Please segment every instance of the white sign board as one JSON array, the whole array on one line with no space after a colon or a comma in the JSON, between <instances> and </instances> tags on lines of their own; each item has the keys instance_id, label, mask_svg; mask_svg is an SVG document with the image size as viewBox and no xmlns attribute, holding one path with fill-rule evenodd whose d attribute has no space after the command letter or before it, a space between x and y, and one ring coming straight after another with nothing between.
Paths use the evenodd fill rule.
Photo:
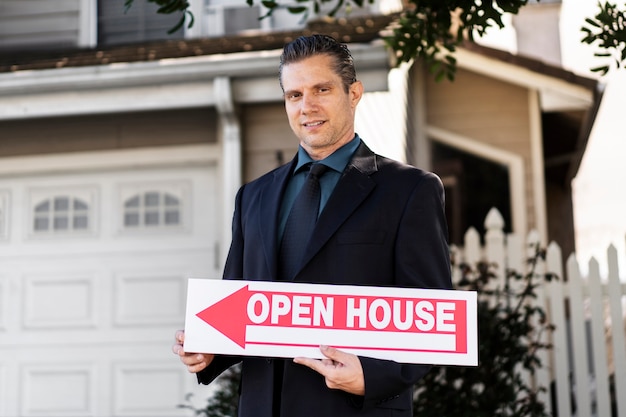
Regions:
<instances>
[{"instance_id":1,"label":"white sign board","mask_svg":"<svg viewBox=\"0 0 626 417\"><path fill-rule=\"evenodd\" d=\"M475 292L469 291L414 289L408 288L352 286L233 280L189 279L188 290L184 350L189 352L276 357L297 357L323 358L318 346L324 344L358 355L409 363L476 366L478 362L477 321L477 298Z\"/></svg>"}]
</instances>

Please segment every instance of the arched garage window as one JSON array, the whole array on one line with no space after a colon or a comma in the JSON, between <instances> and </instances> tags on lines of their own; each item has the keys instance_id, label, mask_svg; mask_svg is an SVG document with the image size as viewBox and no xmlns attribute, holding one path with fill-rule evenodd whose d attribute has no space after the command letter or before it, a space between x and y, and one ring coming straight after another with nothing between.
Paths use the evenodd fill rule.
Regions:
<instances>
[{"instance_id":1,"label":"arched garage window","mask_svg":"<svg viewBox=\"0 0 626 417\"><path fill-rule=\"evenodd\" d=\"M178 197L165 192L153 191L147 191L135 195L129 198L124 201L124 228L129 229L139 229L162 228L176 227L181 226L182 221L181 216L181 203Z\"/></svg>"},{"instance_id":2,"label":"arched garage window","mask_svg":"<svg viewBox=\"0 0 626 417\"><path fill-rule=\"evenodd\" d=\"M79 232L88 231L90 227L89 217L90 217L89 205L81 199L68 196L54 196L54 197L46 199L34 206L33 231L38 234L41 233L56 233Z\"/></svg>"}]
</instances>

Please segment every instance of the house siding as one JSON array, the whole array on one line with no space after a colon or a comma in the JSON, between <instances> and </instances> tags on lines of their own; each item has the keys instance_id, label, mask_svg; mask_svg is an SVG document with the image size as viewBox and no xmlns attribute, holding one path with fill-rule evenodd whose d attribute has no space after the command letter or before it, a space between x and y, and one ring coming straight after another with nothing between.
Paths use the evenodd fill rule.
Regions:
<instances>
[{"instance_id":1,"label":"house siding","mask_svg":"<svg viewBox=\"0 0 626 417\"><path fill-rule=\"evenodd\" d=\"M284 103L265 103L245 106L242 116L243 134L243 157L244 165L243 174L244 182L248 182L290 160L297 150L298 142L290 128L285 112Z\"/></svg>"},{"instance_id":2,"label":"house siding","mask_svg":"<svg viewBox=\"0 0 626 417\"><path fill-rule=\"evenodd\" d=\"M65 46L77 46L79 41L80 9L80 0L2 0L0 4L0 50L20 49L32 47L37 49Z\"/></svg>"},{"instance_id":3,"label":"house siding","mask_svg":"<svg viewBox=\"0 0 626 417\"><path fill-rule=\"evenodd\" d=\"M0 157L27 155L117 149L190 144L215 143L217 139L216 112L211 108L196 109L85 116L6 121L0 122Z\"/></svg>"},{"instance_id":4,"label":"house siding","mask_svg":"<svg viewBox=\"0 0 626 417\"><path fill-rule=\"evenodd\" d=\"M429 125L456 133L505 151L521 156L524 161L525 178L526 212L529 228L536 228L531 160L531 141L529 105L529 95L527 89L477 74L463 69L459 69L454 82L437 82L431 77L427 77L426 117Z\"/></svg>"}]
</instances>

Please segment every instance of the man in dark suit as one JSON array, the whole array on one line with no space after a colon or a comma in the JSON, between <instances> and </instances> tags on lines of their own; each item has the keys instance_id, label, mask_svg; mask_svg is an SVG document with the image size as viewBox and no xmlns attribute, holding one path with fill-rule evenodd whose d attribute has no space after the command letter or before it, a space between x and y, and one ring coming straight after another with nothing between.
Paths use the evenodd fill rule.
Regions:
<instances>
[{"instance_id":1,"label":"man in dark suit","mask_svg":"<svg viewBox=\"0 0 626 417\"><path fill-rule=\"evenodd\" d=\"M236 198L232 242L224 273L224 279L277 280L312 283L450 289L451 284L443 188L440 179L433 174L374 154L354 132L355 111L363 93L363 86L356 78L351 55L347 48L328 36L316 35L299 38L285 46L279 69L279 80L284 93L287 116L300 145L297 155L291 162L241 187ZM287 417L412 416L412 387L429 369L428 365L405 364L358 356L327 346L320 347L324 360L306 358L282 359L187 353L183 348L184 333L178 330L173 350L201 383L207 384L235 363L243 362L239 413L240 417ZM289 217L292 206L296 206L300 189L306 186L310 163L324 165L319 180L321 191L317 220L309 238L287 238L291 227ZM292 267L286 267L281 240L304 240L306 244Z\"/></svg>"}]
</instances>

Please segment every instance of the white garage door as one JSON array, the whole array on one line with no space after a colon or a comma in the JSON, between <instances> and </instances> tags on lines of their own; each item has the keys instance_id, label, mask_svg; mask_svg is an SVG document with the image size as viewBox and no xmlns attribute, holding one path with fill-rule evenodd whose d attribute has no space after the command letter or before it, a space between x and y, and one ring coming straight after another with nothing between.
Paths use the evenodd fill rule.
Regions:
<instances>
[{"instance_id":1,"label":"white garage door","mask_svg":"<svg viewBox=\"0 0 626 417\"><path fill-rule=\"evenodd\" d=\"M171 350L174 331L183 326L187 278L191 276L216 278L220 276L219 249L221 222L217 166L209 148L195 146L188 149L118 152L77 156L25 159L19 160L33 166L0 167L0 416L172 416L186 414L176 405L183 404L186 393L201 392Z\"/></svg>"}]
</instances>

